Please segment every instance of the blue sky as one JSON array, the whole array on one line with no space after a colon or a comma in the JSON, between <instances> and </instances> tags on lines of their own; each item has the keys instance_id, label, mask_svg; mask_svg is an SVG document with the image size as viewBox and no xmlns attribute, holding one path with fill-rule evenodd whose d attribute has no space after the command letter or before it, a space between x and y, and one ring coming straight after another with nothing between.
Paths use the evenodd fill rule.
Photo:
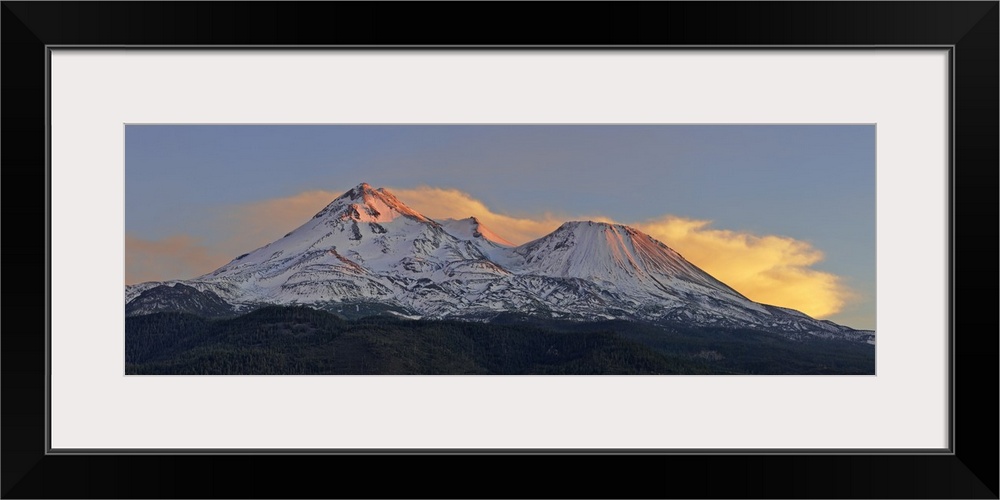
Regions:
<instances>
[{"instance_id":1,"label":"blue sky","mask_svg":"<svg viewBox=\"0 0 1000 500\"><path fill-rule=\"evenodd\" d=\"M208 268L188 271L193 275L211 271L233 248L222 249L239 228L225 223L226 214L272 200L291 200L303 193L319 191L314 212L322 208L324 195L342 192L361 182L407 192L421 187L457 191L507 218L494 218L492 230L505 237L504 221L602 217L625 223L649 223L647 232L661 239L677 232L652 230L666 216L708 223L698 228L714 240L684 241L692 254L716 248L734 248L726 238L747 237L761 259L773 236L795 241L797 256L820 252L823 260L799 266L804 280L811 271L832 275L850 298L828 319L859 328L875 328L875 125L799 126L620 125L292 126L220 125L194 126L129 125L125 135L125 203L126 253L147 248L172 249L155 254L165 260L176 250L179 270L186 255L192 263ZM279 237L309 217L275 230ZM291 223L262 216L260 225ZM742 260L735 254L725 257L730 263ZM155 276L157 280L191 276ZM480 214L454 213L454 218ZM176 244L155 247L169 240Z\"/></svg>"}]
</instances>

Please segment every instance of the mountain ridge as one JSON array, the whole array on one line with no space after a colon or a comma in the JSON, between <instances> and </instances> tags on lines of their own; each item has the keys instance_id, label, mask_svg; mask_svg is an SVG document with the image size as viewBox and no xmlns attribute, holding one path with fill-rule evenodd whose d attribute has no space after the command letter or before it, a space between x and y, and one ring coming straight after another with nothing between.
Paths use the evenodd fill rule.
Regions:
<instances>
[{"instance_id":1,"label":"mountain ridge","mask_svg":"<svg viewBox=\"0 0 1000 500\"><path fill-rule=\"evenodd\" d=\"M219 312L219 301L230 305L234 314L269 304L303 305L330 310L374 305L407 317L483 320L505 312L571 320L622 319L649 322L693 324L721 328L754 328L799 337L848 338L874 344L874 332L859 330L812 318L798 311L754 302L688 261L664 243L630 226L592 221L568 221L549 234L516 247L483 225L478 218L433 220L412 209L388 190L361 183L335 199L309 220L277 240L238 257L210 273L192 279L142 283L125 287L126 315L139 315L170 310L171 297L176 297L176 310L187 311L196 306ZM201 298L187 290L175 293L156 289L180 284L206 294Z\"/></svg>"}]
</instances>

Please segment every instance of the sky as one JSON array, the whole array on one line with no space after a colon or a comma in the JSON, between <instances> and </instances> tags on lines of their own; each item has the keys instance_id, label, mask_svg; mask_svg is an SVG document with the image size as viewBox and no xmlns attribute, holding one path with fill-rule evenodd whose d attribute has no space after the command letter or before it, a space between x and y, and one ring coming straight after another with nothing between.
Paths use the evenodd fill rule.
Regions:
<instances>
[{"instance_id":1,"label":"sky","mask_svg":"<svg viewBox=\"0 0 1000 500\"><path fill-rule=\"evenodd\" d=\"M681 253L684 257L753 300L791 308L855 328L875 329L876 204L875 125L127 125L125 129L125 284L156 280L185 279L205 274L303 224L337 196L362 182L389 189L403 202L432 219L476 216L497 234L517 244L543 236L567 220L599 220L633 225Z\"/></svg>"}]
</instances>

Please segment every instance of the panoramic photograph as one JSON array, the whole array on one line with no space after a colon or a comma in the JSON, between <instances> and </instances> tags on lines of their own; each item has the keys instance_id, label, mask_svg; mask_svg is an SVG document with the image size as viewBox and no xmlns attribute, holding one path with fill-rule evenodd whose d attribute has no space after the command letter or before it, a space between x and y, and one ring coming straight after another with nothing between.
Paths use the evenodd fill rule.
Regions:
<instances>
[{"instance_id":1,"label":"panoramic photograph","mask_svg":"<svg viewBox=\"0 0 1000 500\"><path fill-rule=\"evenodd\" d=\"M126 375L875 375L876 336L876 165L874 125L125 125L124 366Z\"/></svg>"}]
</instances>

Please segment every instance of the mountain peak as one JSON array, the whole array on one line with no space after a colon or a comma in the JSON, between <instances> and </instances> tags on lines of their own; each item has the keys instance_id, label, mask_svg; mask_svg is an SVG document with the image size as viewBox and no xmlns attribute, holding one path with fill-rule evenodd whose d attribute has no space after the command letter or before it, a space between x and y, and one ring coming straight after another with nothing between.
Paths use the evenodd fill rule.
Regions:
<instances>
[{"instance_id":1,"label":"mountain peak","mask_svg":"<svg viewBox=\"0 0 1000 500\"><path fill-rule=\"evenodd\" d=\"M431 220L406 205L385 188L374 189L369 183L362 182L337 198L315 216L315 218L332 215L341 219L353 219L357 221L374 222L387 222L401 216L426 222Z\"/></svg>"},{"instance_id":2,"label":"mountain peak","mask_svg":"<svg viewBox=\"0 0 1000 500\"><path fill-rule=\"evenodd\" d=\"M346 199L355 200L362 199L366 194L370 195L376 192L369 183L363 182L353 188L347 191L339 197L336 200Z\"/></svg>"},{"instance_id":3,"label":"mountain peak","mask_svg":"<svg viewBox=\"0 0 1000 500\"><path fill-rule=\"evenodd\" d=\"M749 300L687 261L678 253L663 243L637 229L621 224L586 220L565 222L555 231L546 236L518 247L514 251L523 256L530 269L548 275L580 277L611 283L622 284L637 280L652 283L655 288L671 293L665 283L675 283L682 281L725 294L746 306Z\"/></svg>"},{"instance_id":4,"label":"mountain peak","mask_svg":"<svg viewBox=\"0 0 1000 500\"><path fill-rule=\"evenodd\" d=\"M634 228L621 224L607 222L588 220L582 220L578 221L568 221L563 223L557 230L576 230L580 229L585 230L590 228L594 231L607 230L615 230L624 231L633 234L644 234Z\"/></svg>"},{"instance_id":5,"label":"mountain peak","mask_svg":"<svg viewBox=\"0 0 1000 500\"><path fill-rule=\"evenodd\" d=\"M516 246L509 241L498 235L488 228L474 215L464 219L443 219L439 221L446 230L454 236L466 241L486 241L496 246L512 248Z\"/></svg>"}]
</instances>

